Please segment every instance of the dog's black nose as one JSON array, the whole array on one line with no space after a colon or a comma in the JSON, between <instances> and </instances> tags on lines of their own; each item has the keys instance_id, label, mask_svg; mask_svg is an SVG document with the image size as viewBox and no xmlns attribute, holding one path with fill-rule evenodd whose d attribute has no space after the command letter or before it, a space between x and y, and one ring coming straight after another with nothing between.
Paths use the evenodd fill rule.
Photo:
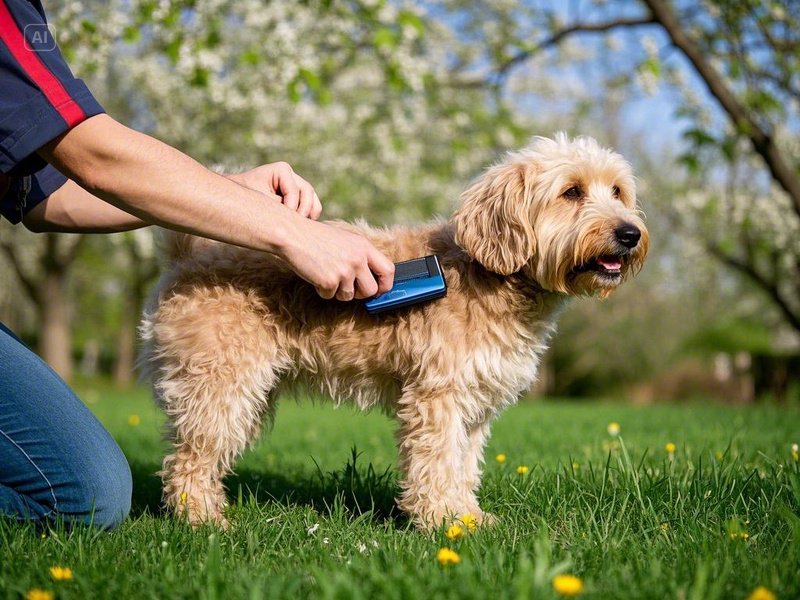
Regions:
<instances>
[{"instance_id":1,"label":"dog's black nose","mask_svg":"<svg viewBox=\"0 0 800 600\"><path fill-rule=\"evenodd\" d=\"M636 226L629 224L624 224L615 230L615 234L618 241L624 246L628 248L635 248L641 238L641 232Z\"/></svg>"}]
</instances>

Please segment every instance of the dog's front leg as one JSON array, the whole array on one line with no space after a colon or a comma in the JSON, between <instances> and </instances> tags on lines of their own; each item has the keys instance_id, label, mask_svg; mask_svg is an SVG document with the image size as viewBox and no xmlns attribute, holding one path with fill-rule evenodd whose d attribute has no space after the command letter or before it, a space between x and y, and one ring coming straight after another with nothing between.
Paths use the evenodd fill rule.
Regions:
<instances>
[{"instance_id":1,"label":"dog's front leg","mask_svg":"<svg viewBox=\"0 0 800 600\"><path fill-rule=\"evenodd\" d=\"M399 507L410 515L415 524L421 528L435 528L459 515L470 512L475 508L474 494L468 491L464 466L465 450L468 443L468 434L455 392L431 392L423 393L416 390L404 392L397 415L401 425L398 430L398 444L400 459L400 466L403 476L401 483L402 492L398 500Z\"/></svg>"},{"instance_id":2,"label":"dog's front leg","mask_svg":"<svg viewBox=\"0 0 800 600\"><path fill-rule=\"evenodd\" d=\"M463 465L465 476L463 481L465 486L463 495L470 499L467 508L469 513L474 514L480 524L492 524L495 520L494 515L485 512L480 508L477 498L477 492L480 487L485 446L489 436L491 420L488 416L485 420L468 428L467 441Z\"/></svg>"}]
</instances>

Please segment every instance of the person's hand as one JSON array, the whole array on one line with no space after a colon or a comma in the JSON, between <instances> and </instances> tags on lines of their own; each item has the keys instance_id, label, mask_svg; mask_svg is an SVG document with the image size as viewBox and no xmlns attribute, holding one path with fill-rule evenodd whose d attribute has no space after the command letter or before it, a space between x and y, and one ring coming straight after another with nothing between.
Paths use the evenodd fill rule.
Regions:
<instances>
[{"instance_id":1,"label":"person's hand","mask_svg":"<svg viewBox=\"0 0 800 600\"><path fill-rule=\"evenodd\" d=\"M369 298L392 289L394 273L394 264L362 236L327 224L304 219L296 229L281 253L298 275L315 286L318 294L325 299L335 298L344 301Z\"/></svg>"},{"instance_id":2,"label":"person's hand","mask_svg":"<svg viewBox=\"0 0 800 600\"><path fill-rule=\"evenodd\" d=\"M225 175L230 179L244 186L259 192L281 195L282 203L302 216L317 220L322 212L322 206L319 198L311 184L295 173L290 165L284 161L264 165L239 174Z\"/></svg>"}]
</instances>

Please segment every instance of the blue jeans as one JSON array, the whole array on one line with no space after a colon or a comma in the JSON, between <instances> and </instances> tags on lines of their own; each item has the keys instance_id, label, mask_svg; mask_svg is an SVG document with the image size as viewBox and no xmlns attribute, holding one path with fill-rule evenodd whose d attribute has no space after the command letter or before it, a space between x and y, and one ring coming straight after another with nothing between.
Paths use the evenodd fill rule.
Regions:
<instances>
[{"instance_id":1,"label":"blue jeans","mask_svg":"<svg viewBox=\"0 0 800 600\"><path fill-rule=\"evenodd\" d=\"M44 521L62 519L66 523L90 523L103 528L113 528L125 519L130 509L132 486L131 472L123 453L102 425L55 372L0 323L0 515L22 520Z\"/></svg>"}]
</instances>

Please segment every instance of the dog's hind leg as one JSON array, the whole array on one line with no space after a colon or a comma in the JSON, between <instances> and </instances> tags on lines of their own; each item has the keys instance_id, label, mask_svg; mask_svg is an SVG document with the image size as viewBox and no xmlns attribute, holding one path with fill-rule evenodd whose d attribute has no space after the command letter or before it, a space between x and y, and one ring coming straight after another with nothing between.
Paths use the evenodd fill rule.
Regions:
<instances>
[{"instance_id":1,"label":"dog's hind leg","mask_svg":"<svg viewBox=\"0 0 800 600\"><path fill-rule=\"evenodd\" d=\"M267 404L280 370L279 352L275 338L266 326L263 315L252 309L253 299L241 292L226 288L215 288L202 295L196 291L192 296L176 296L163 302L153 318L152 334L157 365L154 388L167 415L168 436L173 450L164 460L161 473L165 503L180 514L185 514L193 525L207 520L224 526L225 491L221 480L231 470L233 461L258 435L263 414L272 412Z\"/></svg>"}]
</instances>

